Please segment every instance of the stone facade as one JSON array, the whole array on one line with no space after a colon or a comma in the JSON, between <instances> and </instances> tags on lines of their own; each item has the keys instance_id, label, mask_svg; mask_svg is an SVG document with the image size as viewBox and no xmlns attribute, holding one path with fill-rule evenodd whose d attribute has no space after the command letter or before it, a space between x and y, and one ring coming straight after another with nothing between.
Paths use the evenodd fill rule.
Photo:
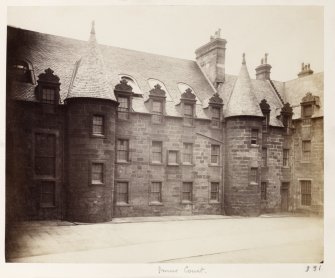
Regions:
<instances>
[{"instance_id":1,"label":"stone facade","mask_svg":"<svg viewBox=\"0 0 335 278\"><path fill-rule=\"evenodd\" d=\"M244 54L239 77L226 75L224 65L226 41L217 32L210 42L196 50L197 62L184 62L170 58L152 57L142 64L144 81L124 78L111 82L107 79L111 66L122 73L127 73L124 66L132 63L122 61L133 55L134 62L141 53L120 55L107 70L102 59L109 59L107 50L100 52L93 27L88 45L83 55L74 57L73 65L67 64L77 49L86 48L85 44L50 36L49 41L55 40L66 46L62 52L48 48L49 62L40 59L37 36L24 30L27 52L13 47L9 54L7 89L6 202L7 219L63 219L80 222L104 222L116 217L139 216L213 214L256 216L262 213L286 211L323 214L323 132L322 101L321 76L309 73L288 84L286 92L284 84L270 80L270 65L266 62L256 69L257 80L250 79ZM148 79L166 65L170 65L156 79L163 81L139 94ZM15 67L20 70L25 64L14 64L25 59L32 61L24 75L10 72ZM180 77L174 76L173 69L178 70L177 64L187 73ZM159 67L150 68L150 61L157 59L162 61ZM16 29L9 29L9 37L15 37ZM179 92L181 83L191 85ZM33 45L29 44L29 36L34 36ZM46 97L50 90L56 94Z\"/></svg>"}]
</instances>

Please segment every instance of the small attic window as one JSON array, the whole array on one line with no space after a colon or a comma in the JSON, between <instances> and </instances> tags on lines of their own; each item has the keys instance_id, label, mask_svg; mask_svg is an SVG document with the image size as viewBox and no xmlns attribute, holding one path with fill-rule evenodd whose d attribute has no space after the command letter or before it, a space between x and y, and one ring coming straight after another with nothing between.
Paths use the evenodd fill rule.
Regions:
<instances>
[{"instance_id":1,"label":"small attic window","mask_svg":"<svg viewBox=\"0 0 335 278\"><path fill-rule=\"evenodd\" d=\"M21 61L16 61L12 64L11 68L14 78L18 81L28 83L35 83L33 82L32 73L32 68L28 63L28 62L20 60Z\"/></svg>"},{"instance_id":2,"label":"small attic window","mask_svg":"<svg viewBox=\"0 0 335 278\"><path fill-rule=\"evenodd\" d=\"M128 83L126 83L132 87L132 90L135 95L140 95L141 97L142 93L142 92L139 87L135 79L129 76L125 75L120 75L120 80L124 79L127 80Z\"/></svg>"},{"instance_id":3,"label":"small attic window","mask_svg":"<svg viewBox=\"0 0 335 278\"><path fill-rule=\"evenodd\" d=\"M164 83L156 79L150 78L152 79L148 79L148 81L150 89L154 89L157 84L159 84L162 90L164 90L166 94L165 93L166 99L167 101L171 101L172 99L169 93L166 88Z\"/></svg>"}]
</instances>

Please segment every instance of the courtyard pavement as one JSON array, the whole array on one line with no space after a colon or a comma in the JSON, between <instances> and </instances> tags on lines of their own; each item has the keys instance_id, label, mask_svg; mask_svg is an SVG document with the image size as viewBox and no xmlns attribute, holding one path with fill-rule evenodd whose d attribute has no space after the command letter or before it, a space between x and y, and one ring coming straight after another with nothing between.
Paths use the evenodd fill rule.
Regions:
<instances>
[{"instance_id":1,"label":"courtyard pavement","mask_svg":"<svg viewBox=\"0 0 335 278\"><path fill-rule=\"evenodd\" d=\"M118 218L104 224L89 224L58 221L37 221L16 223L12 228L6 243L6 256L8 262L61 263L318 263L323 260L323 218L291 215L274 214L250 218L213 215Z\"/></svg>"}]
</instances>

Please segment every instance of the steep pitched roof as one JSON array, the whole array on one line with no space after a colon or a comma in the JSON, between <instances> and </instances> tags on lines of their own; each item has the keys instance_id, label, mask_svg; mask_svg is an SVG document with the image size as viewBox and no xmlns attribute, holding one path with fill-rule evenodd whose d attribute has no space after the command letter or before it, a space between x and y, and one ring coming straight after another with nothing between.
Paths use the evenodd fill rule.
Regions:
<instances>
[{"instance_id":1,"label":"steep pitched roof","mask_svg":"<svg viewBox=\"0 0 335 278\"><path fill-rule=\"evenodd\" d=\"M240 116L263 116L262 112L259 106L259 102L257 101L249 74L246 65L244 55L243 60L240 72L234 85L234 87L228 101L227 106L225 113L225 117Z\"/></svg>"},{"instance_id":2,"label":"steep pitched roof","mask_svg":"<svg viewBox=\"0 0 335 278\"><path fill-rule=\"evenodd\" d=\"M302 102L302 98L309 92L314 96L318 96L320 99L320 106L316 107L312 116L313 118L318 117L323 117L323 102L324 104L323 98L324 84L323 79L324 81L324 76L323 72L319 73L316 73L302 77L284 83L285 91L285 97L287 101L293 106L293 119L297 119L301 117L301 108L300 103Z\"/></svg>"},{"instance_id":3,"label":"steep pitched roof","mask_svg":"<svg viewBox=\"0 0 335 278\"><path fill-rule=\"evenodd\" d=\"M114 94L113 89L108 82L106 74L105 69L103 58L95 37L94 22L93 23L89 41L87 47L86 51L79 61L76 62L72 78L66 99L82 97L96 98L114 100L116 101L116 98Z\"/></svg>"}]
</instances>

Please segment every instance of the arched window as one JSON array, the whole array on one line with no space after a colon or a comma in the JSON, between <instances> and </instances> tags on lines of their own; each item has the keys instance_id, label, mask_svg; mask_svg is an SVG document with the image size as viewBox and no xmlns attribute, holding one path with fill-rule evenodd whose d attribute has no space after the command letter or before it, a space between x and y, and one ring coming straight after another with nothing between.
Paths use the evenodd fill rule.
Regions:
<instances>
[{"instance_id":1,"label":"arched window","mask_svg":"<svg viewBox=\"0 0 335 278\"><path fill-rule=\"evenodd\" d=\"M34 84L34 82L32 70L32 66L26 61L20 60L16 60L18 61L14 61L11 65L11 69L10 69L15 80L22 82L30 83Z\"/></svg>"},{"instance_id":2,"label":"arched window","mask_svg":"<svg viewBox=\"0 0 335 278\"><path fill-rule=\"evenodd\" d=\"M139 87L137 83L134 78L131 77L127 75L119 75L121 81L123 79L127 80L127 84L131 86L132 88L133 93L138 95L142 95L142 92Z\"/></svg>"}]
</instances>

